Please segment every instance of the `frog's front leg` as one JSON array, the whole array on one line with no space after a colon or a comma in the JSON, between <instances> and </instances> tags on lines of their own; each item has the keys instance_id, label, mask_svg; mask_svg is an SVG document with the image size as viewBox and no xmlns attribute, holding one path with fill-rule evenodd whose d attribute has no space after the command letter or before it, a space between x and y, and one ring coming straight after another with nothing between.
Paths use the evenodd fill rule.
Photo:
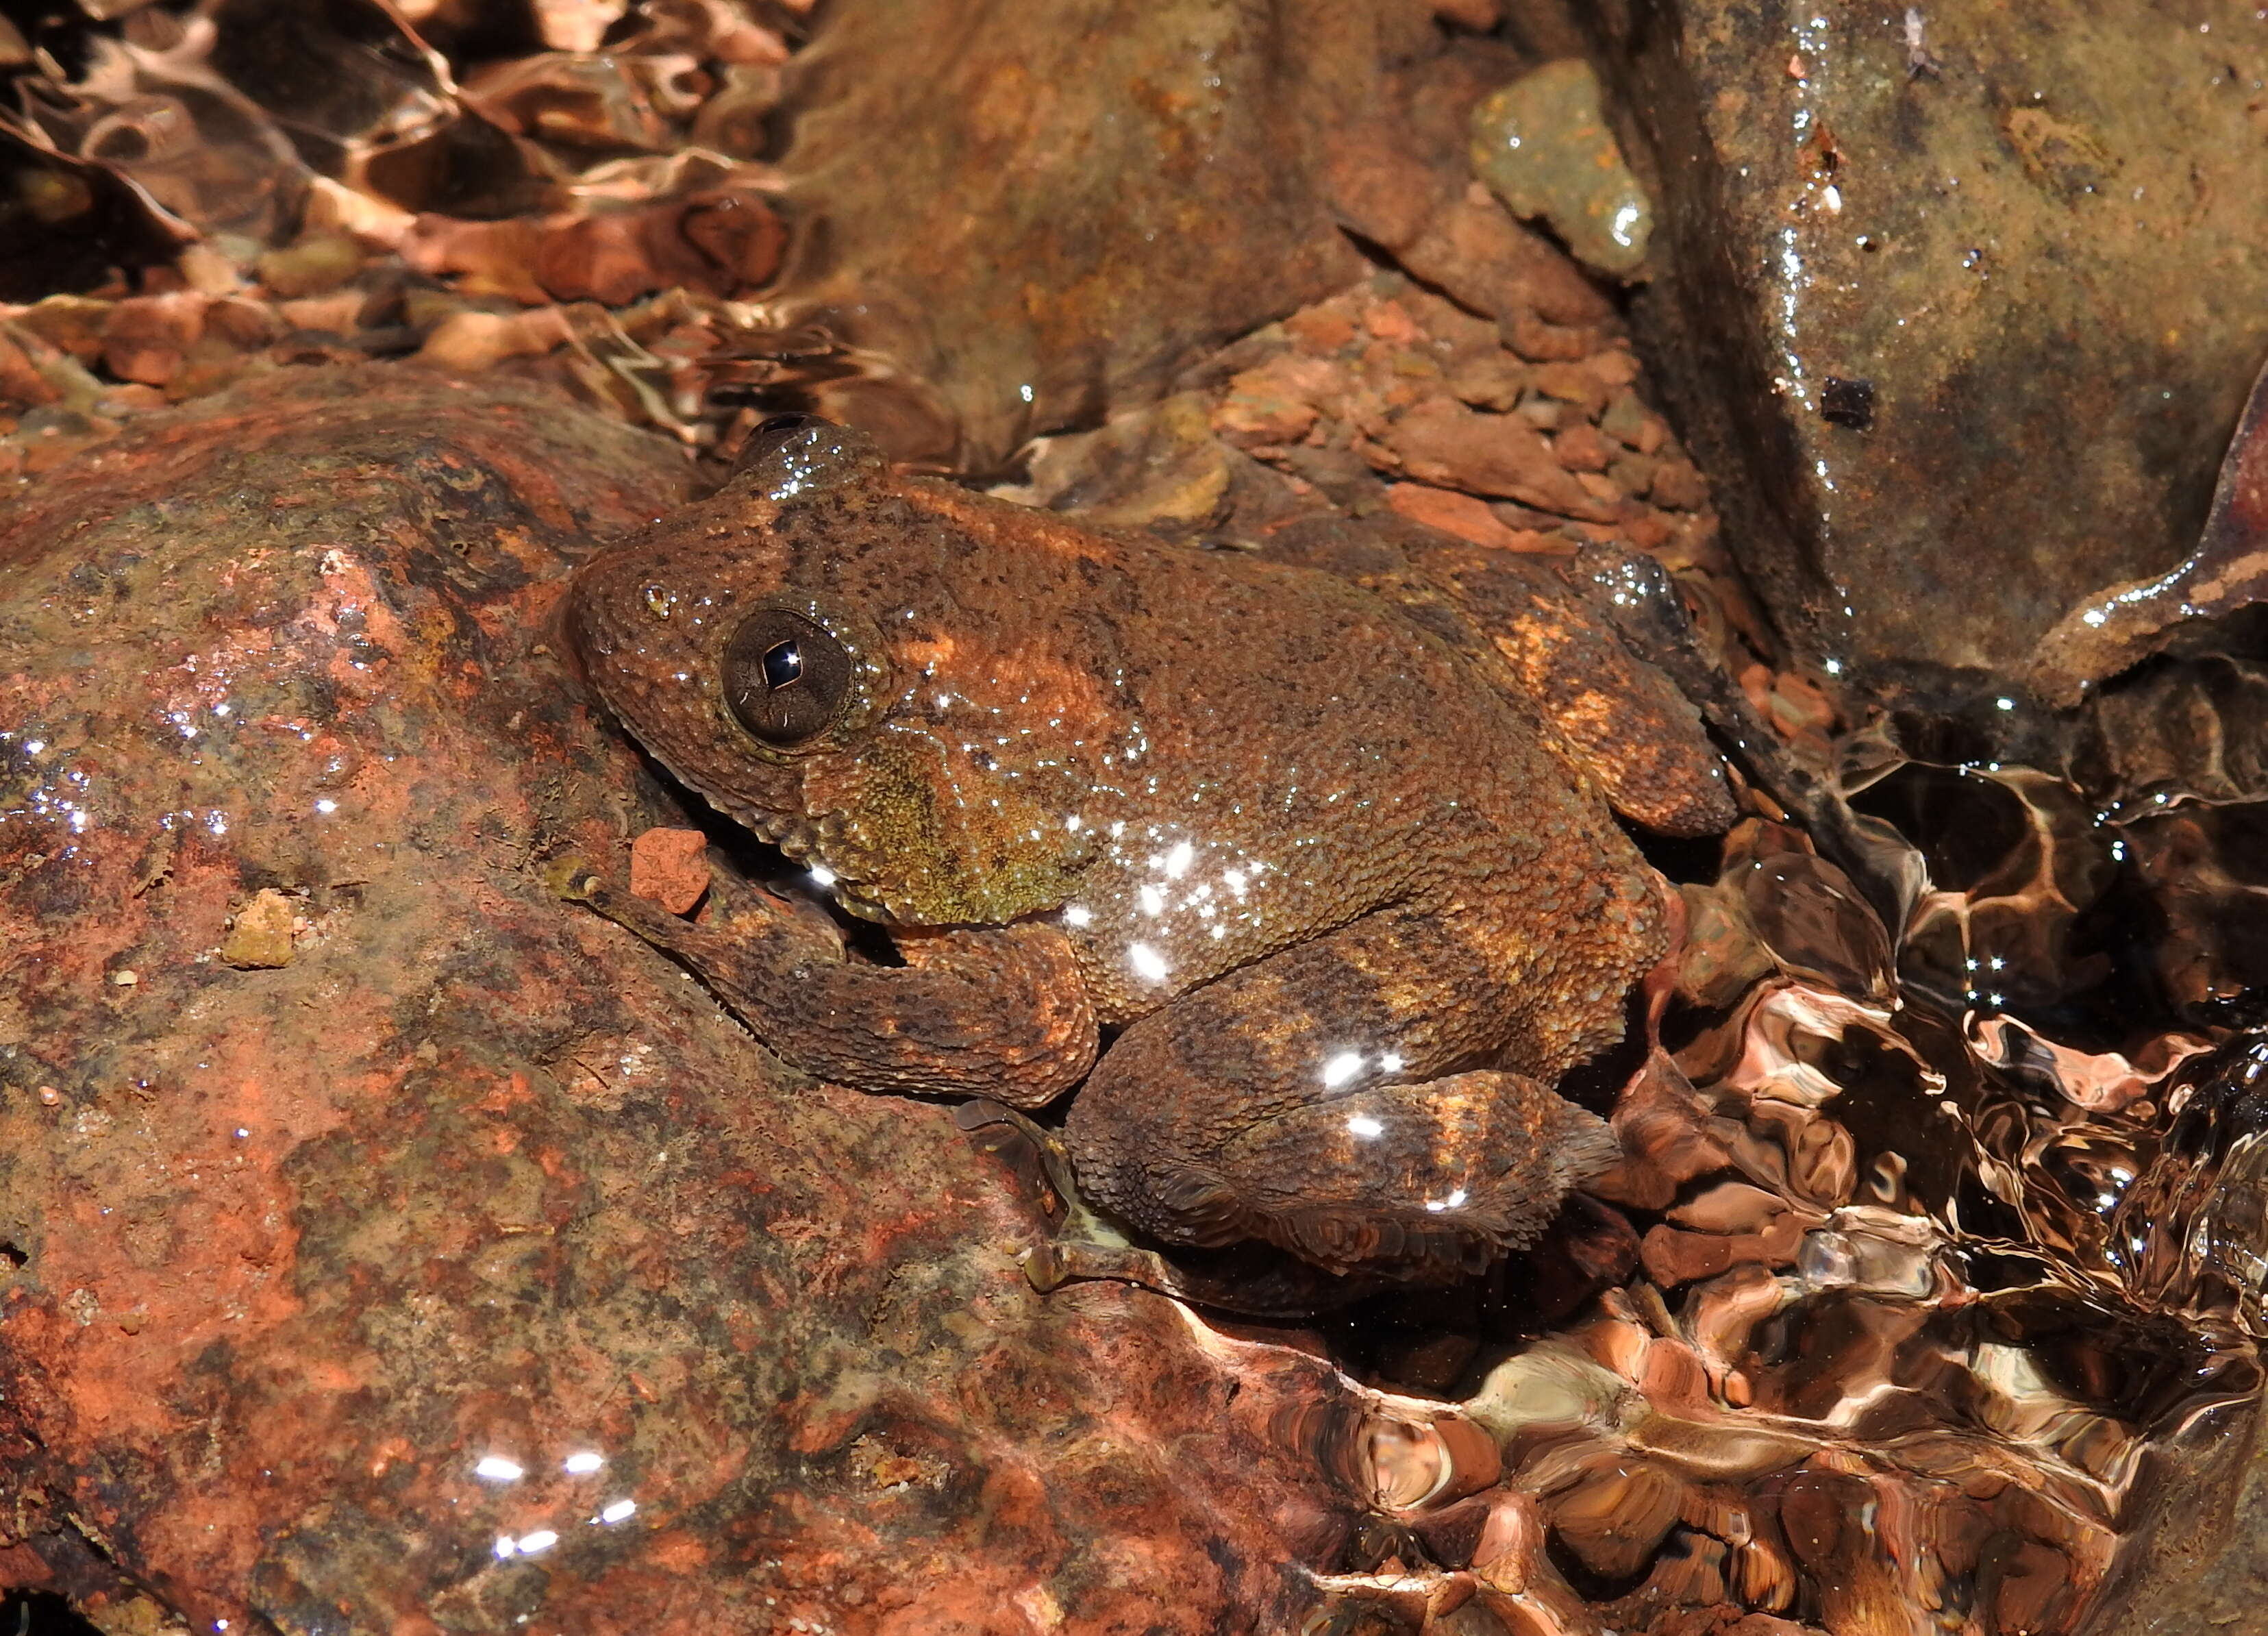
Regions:
<instances>
[{"instance_id":1,"label":"frog's front leg","mask_svg":"<svg viewBox=\"0 0 2268 1636\"><path fill-rule=\"evenodd\" d=\"M1569 1187L1616 1162L1620 1147L1606 1124L1521 1072L1471 1065L1509 1041L1513 1059L1554 1072L1616 1037L1620 994L1609 974L1594 973L1572 988L1557 976L1551 958L1501 964L1468 932L1409 911L1387 910L1225 976L1132 1025L1116 1042L1073 1104L1064 1131L1081 1191L1090 1202L1166 1242L1211 1247L1259 1237L1335 1273L1367 1269L1426 1279L1482 1270L1504 1249L1530 1243L1552 1218Z\"/></svg>"},{"instance_id":2,"label":"frog's front leg","mask_svg":"<svg viewBox=\"0 0 2268 1636\"><path fill-rule=\"evenodd\" d=\"M817 1077L876 1092L990 1098L1020 1108L1041 1107L1079 1082L1092 1066L1099 1045L1094 1013L1071 944L1058 929L1038 924L901 937L902 969L869 963L848 955L833 927L719 871L713 873L709 916L697 925L578 871L563 884L565 893L686 964L771 1050Z\"/></svg>"}]
</instances>

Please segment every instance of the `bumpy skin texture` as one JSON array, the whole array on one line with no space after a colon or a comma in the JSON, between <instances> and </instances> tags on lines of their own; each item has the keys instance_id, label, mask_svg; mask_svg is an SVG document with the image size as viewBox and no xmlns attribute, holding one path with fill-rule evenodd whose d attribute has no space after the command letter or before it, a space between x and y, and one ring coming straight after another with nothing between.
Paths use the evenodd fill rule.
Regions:
<instances>
[{"instance_id":1,"label":"bumpy skin texture","mask_svg":"<svg viewBox=\"0 0 2268 1636\"><path fill-rule=\"evenodd\" d=\"M633 733L672 771L744 825L828 873L843 904L893 929L903 969L850 960L828 926L740 888L697 926L629 901L607 910L692 963L773 1050L811 1071L871 1088L985 1095L1037 1107L1085 1079L1064 1132L1086 1198L1167 1242L1212 1245L1262 1237L1334 1271L1364 1266L1423 1275L1475 1266L1537 1233L1569 1185L1616 1157L1605 1124L1549 1091L1547 1082L1620 1036L1623 997L1666 942L1660 886L1495 647L1403 586L1389 594L1309 567L1105 533L925 480L895 480L858 435L817 424L782 433L718 496L665 519L583 570L571 590L571 628L593 682ZM847 658L851 681L821 732L782 748L744 728L725 699L726 646L759 611L784 608L824 630ZM1722 772L1709 762L1698 805L1723 804ZM1099 1028L1124 1029L1096 1063Z\"/></svg>"}]
</instances>

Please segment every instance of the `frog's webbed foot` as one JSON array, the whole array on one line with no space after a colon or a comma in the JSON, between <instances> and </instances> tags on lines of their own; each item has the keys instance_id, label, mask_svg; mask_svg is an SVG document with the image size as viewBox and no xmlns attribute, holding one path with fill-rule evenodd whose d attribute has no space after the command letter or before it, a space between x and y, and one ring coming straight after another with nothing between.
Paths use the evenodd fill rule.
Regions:
<instances>
[{"instance_id":1,"label":"frog's webbed foot","mask_svg":"<svg viewBox=\"0 0 2268 1636\"><path fill-rule=\"evenodd\" d=\"M1034 1195L1053 1231L1019 1255L1019 1263L1031 1285L1044 1294L1071 1282L1093 1279L1129 1283L1179 1298L1189 1298L1182 1281L1162 1254L1138 1247L1080 1201L1070 1155L1058 1135L1013 1109L994 1102L978 1101L955 1109L955 1122L981 1150L1004 1158Z\"/></svg>"},{"instance_id":2,"label":"frog's webbed foot","mask_svg":"<svg viewBox=\"0 0 2268 1636\"><path fill-rule=\"evenodd\" d=\"M1675 585L1660 561L1646 554L1594 545L1579 551L1569 572L1631 650L1668 676L1692 704L1754 783L1801 822L1821 849L1846 869L1888 924L1901 925L1915 888L1901 875L1902 859L1867 832L1830 775L1809 766L1786 744L1722 664L1705 653Z\"/></svg>"},{"instance_id":3,"label":"frog's webbed foot","mask_svg":"<svg viewBox=\"0 0 2268 1636\"><path fill-rule=\"evenodd\" d=\"M1086 1207L1079 1196L1071 1157L1059 1134L1012 1108L995 1101L981 1100L962 1104L954 1110L954 1122L980 1150L1003 1157L1033 1194L1052 1226L1073 1241L1088 1241L1101 1248L1131 1245L1116 1228Z\"/></svg>"},{"instance_id":4,"label":"frog's webbed foot","mask_svg":"<svg viewBox=\"0 0 2268 1636\"><path fill-rule=\"evenodd\" d=\"M1130 1284L1197 1306L1256 1317L1287 1319L1307 1317L1343 1306L1388 1286L1392 1280L1373 1276L1336 1277L1260 1242L1180 1254L1174 1257L1135 1243L1116 1225L1087 1206L1080 1198L1070 1153L1060 1134L998 1102L980 1100L957 1108L954 1121L980 1149L1004 1158L1035 1195L1052 1230L1019 1256L1027 1279L1043 1294L1080 1280Z\"/></svg>"}]
</instances>

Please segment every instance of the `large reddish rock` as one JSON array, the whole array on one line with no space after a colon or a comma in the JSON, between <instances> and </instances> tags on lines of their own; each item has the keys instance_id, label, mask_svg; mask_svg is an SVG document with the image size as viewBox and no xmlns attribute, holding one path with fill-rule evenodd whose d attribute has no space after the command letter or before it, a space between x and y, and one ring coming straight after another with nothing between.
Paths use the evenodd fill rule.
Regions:
<instances>
[{"instance_id":1,"label":"large reddish rock","mask_svg":"<svg viewBox=\"0 0 2268 1636\"><path fill-rule=\"evenodd\" d=\"M1278 1630L1296 1626L1359 1503L1314 1456L1358 1395L1307 1352L1224 1337L1157 1296L1100 1284L1037 1295L1013 1261L1042 1224L1009 1168L972 1148L943 1108L806 1082L767 1060L683 973L544 886L545 861L571 853L625 867L628 837L682 815L584 702L552 623L562 574L608 534L676 501L685 468L671 448L537 392L394 370L284 375L171 417L44 477L0 525L0 1586L58 1588L121 1624L133 1585L200 1629L348 1632Z\"/></svg>"}]
</instances>

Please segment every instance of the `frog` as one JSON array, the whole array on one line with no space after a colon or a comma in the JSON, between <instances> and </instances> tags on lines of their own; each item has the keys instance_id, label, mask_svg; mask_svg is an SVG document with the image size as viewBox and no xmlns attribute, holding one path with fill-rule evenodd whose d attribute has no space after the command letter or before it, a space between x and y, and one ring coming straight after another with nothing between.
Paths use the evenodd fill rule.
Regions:
<instances>
[{"instance_id":1,"label":"frog","mask_svg":"<svg viewBox=\"0 0 2268 1636\"><path fill-rule=\"evenodd\" d=\"M983 1101L1030 1116L1071 1098L1050 1133L1084 1206L1168 1250L1265 1244L1326 1275L1440 1282L1535 1242L1571 1190L1620 1161L1609 1123L1554 1087L1624 1036L1628 996L1669 947L1675 900L1616 816L1688 836L1723 829L1735 812L1727 773L1691 705L1519 556L1426 534L1423 549L1386 550L1328 528L1269 550L1219 549L1081 520L893 468L863 433L805 415L766 421L721 489L595 554L566 591L567 635L596 696L645 753L723 816L784 854L840 915L880 926L896 958L865 957L839 919L718 870L697 919L612 890L585 900L692 969L767 1049L811 1076L870 1092Z\"/></svg>"}]
</instances>

